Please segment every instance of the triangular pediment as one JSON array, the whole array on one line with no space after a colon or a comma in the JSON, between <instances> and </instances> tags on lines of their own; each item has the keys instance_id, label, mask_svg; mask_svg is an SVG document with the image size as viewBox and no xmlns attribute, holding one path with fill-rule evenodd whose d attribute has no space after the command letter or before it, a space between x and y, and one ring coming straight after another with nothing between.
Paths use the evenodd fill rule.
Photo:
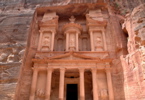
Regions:
<instances>
[{"instance_id":1,"label":"triangular pediment","mask_svg":"<svg viewBox=\"0 0 145 100\"><path fill-rule=\"evenodd\" d=\"M92 60L99 59L101 58L88 56L81 54L80 54L76 52L68 52L70 53L61 54L56 56L52 56L47 59L53 60L57 60L55 59L60 60L65 60L63 59L72 60L78 60L79 59L84 60L82 59L87 60Z\"/></svg>"}]
</instances>

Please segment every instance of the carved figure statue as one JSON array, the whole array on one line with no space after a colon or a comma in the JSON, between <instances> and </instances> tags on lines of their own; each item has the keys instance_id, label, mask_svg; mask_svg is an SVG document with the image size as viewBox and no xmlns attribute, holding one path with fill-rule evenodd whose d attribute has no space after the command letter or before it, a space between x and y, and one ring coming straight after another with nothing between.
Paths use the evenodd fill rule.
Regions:
<instances>
[{"instance_id":1,"label":"carved figure statue","mask_svg":"<svg viewBox=\"0 0 145 100\"><path fill-rule=\"evenodd\" d=\"M50 51L50 38L49 37L45 37L42 43L42 51Z\"/></svg>"},{"instance_id":2,"label":"carved figure statue","mask_svg":"<svg viewBox=\"0 0 145 100\"><path fill-rule=\"evenodd\" d=\"M45 92L41 89L39 89L36 91L36 95L41 98L44 98L45 96Z\"/></svg>"},{"instance_id":3,"label":"carved figure statue","mask_svg":"<svg viewBox=\"0 0 145 100\"><path fill-rule=\"evenodd\" d=\"M75 42L75 34L71 34L70 37L69 49L70 51L74 51L76 49L75 45L76 47Z\"/></svg>"},{"instance_id":4,"label":"carved figure statue","mask_svg":"<svg viewBox=\"0 0 145 100\"><path fill-rule=\"evenodd\" d=\"M100 92L101 99L103 100L107 100L108 92L107 94L107 89L102 89Z\"/></svg>"},{"instance_id":5,"label":"carved figure statue","mask_svg":"<svg viewBox=\"0 0 145 100\"><path fill-rule=\"evenodd\" d=\"M73 23L75 22L75 17L73 16L72 15L70 19L69 17L70 22Z\"/></svg>"},{"instance_id":6,"label":"carved figure statue","mask_svg":"<svg viewBox=\"0 0 145 100\"><path fill-rule=\"evenodd\" d=\"M97 36L95 40L95 51L102 51L103 50L103 46L101 37L99 37Z\"/></svg>"}]
</instances>

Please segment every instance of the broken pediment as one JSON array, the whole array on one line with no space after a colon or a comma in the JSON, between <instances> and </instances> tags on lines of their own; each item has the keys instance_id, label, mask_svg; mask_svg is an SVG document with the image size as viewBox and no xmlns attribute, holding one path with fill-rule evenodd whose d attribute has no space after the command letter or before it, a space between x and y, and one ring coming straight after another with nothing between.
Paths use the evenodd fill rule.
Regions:
<instances>
[{"instance_id":1,"label":"broken pediment","mask_svg":"<svg viewBox=\"0 0 145 100\"><path fill-rule=\"evenodd\" d=\"M107 21L105 19L104 21L103 15L101 9L96 9L98 10L90 10L88 14L86 14L86 17L88 26L106 26L107 25Z\"/></svg>"},{"instance_id":2,"label":"broken pediment","mask_svg":"<svg viewBox=\"0 0 145 100\"><path fill-rule=\"evenodd\" d=\"M42 27L56 27L57 30L58 24L58 20L59 18L57 14L56 16L56 12L46 12L46 14L45 12L41 21L39 21L39 26Z\"/></svg>"},{"instance_id":3,"label":"broken pediment","mask_svg":"<svg viewBox=\"0 0 145 100\"><path fill-rule=\"evenodd\" d=\"M86 60L97 60L101 59L98 57L94 57L88 56L81 54L73 52L71 52L67 53L58 55L51 56L49 57L45 57L44 59L54 60L58 59L56 60L62 60L66 59L71 60L79 60L77 59ZM38 57L35 57L39 59L40 58L43 59L40 57L36 56Z\"/></svg>"}]
</instances>

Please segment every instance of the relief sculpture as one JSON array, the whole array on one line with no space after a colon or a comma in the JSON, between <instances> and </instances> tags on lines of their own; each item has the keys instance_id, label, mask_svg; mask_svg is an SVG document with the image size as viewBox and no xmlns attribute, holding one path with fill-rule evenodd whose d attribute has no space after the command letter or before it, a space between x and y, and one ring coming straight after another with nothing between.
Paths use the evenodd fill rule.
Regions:
<instances>
[{"instance_id":1,"label":"relief sculpture","mask_svg":"<svg viewBox=\"0 0 145 100\"><path fill-rule=\"evenodd\" d=\"M101 33L95 33L94 36L95 37L94 40L95 47L95 51L103 51L103 43Z\"/></svg>"},{"instance_id":2,"label":"relief sculpture","mask_svg":"<svg viewBox=\"0 0 145 100\"><path fill-rule=\"evenodd\" d=\"M107 97L108 96L107 89L102 89L100 92L101 100L108 100Z\"/></svg>"},{"instance_id":3,"label":"relief sculpture","mask_svg":"<svg viewBox=\"0 0 145 100\"><path fill-rule=\"evenodd\" d=\"M70 40L68 41L70 41L69 45L70 43L69 50L72 51L76 50L75 39L75 34L70 34Z\"/></svg>"},{"instance_id":4,"label":"relief sculpture","mask_svg":"<svg viewBox=\"0 0 145 100\"><path fill-rule=\"evenodd\" d=\"M38 96L37 100L41 100L42 97L42 100L43 100L43 99L45 96L45 94L43 90L42 89L38 89L36 92L37 98Z\"/></svg>"},{"instance_id":5,"label":"relief sculpture","mask_svg":"<svg viewBox=\"0 0 145 100\"><path fill-rule=\"evenodd\" d=\"M49 37L45 37L42 44L42 51L50 51L50 38Z\"/></svg>"}]
</instances>

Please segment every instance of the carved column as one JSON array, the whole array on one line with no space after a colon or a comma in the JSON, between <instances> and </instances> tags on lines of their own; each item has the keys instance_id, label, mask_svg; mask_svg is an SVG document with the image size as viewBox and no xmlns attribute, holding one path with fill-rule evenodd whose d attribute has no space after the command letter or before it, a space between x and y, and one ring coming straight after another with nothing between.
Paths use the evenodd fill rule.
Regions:
<instances>
[{"instance_id":1,"label":"carved column","mask_svg":"<svg viewBox=\"0 0 145 100\"><path fill-rule=\"evenodd\" d=\"M94 32L90 31L90 35L91 43L91 51L94 51L94 44L93 33Z\"/></svg>"},{"instance_id":2,"label":"carved column","mask_svg":"<svg viewBox=\"0 0 145 100\"><path fill-rule=\"evenodd\" d=\"M103 39L103 44L104 50L108 51L107 50L106 41L105 34L104 30L102 31Z\"/></svg>"},{"instance_id":3,"label":"carved column","mask_svg":"<svg viewBox=\"0 0 145 100\"><path fill-rule=\"evenodd\" d=\"M66 35L66 51L78 51L79 47L78 49L78 34L81 33L82 29L83 29L81 25L76 23L75 24L75 20L74 16L71 16L70 19L69 17L70 23L64 25L62 29L63 31Z\"/></svg>"},{"instance_id":4,"label":"carved column","mask_svg":"<svg viewBox=\"0 0 145 100\"><path fill-rule=\"evenodd\" d=\"M78 38L79 34L80 33L76 33L76 51L79 51L79 47L78 42L79 44L79 38L78 40L79 36Z\"/></svg>"},{"instance_id":5,"label":"carved column","mask_svg":"<svg viewBox=\"0 0 145 100\"><path fill-rule=\"evenodd\" d=\"M47 71L47 76L46 85L46 89L45 100L50 100L51 89L51 85L52 75L53 69L52 68L48 68Z\"/></svg>"},{"instance_id":6,"label":"carved column","mask_svg":"<svg viewBox=\"0 0 145 100\"><path fill-rule=\"evenodd\" d=\"M114 95L112 83L111 71L110 70L110 66L109 63L106 67L106 71L107 79L108 88L109 96L109 100L114 100Z\"/></svg>"},{"instance_id":7,"label":"carved column","mask_svg":"<svg viewBox=\"0 0 145 100\"><path fill-rule=\"evenodd\" d=\"M92 76L93 90L93 100L99 100L98 93L98 89L97 76L97 69L95 68L90 69L92 70Z\"/></svg>"},{"instance_id":8,"label":"carved column","mask_svg":"<svg viewBox=\"0 0 145 100\"><path fill-rule=\"evenodd\" d=\"M86 69L81 68L79 69L80 77L80 100L85 100L85 90L84 77L84 70Z\"/></svg>"},{"instance_id":9,"label":"carved column","mask_svg":"<svg viewBox=\"0 0 145 100\"><path fill-rule=\"evenodd\" d=\"M38 73L38 69L34 67L33 70L33 75L32 79L31 88L30 96L29 100L35 100L35 94L37 82Z\"/></svg>"},{"instance_id":10,"label":"carved column","mask_svg":"<svg viewBox=\"0 0 145 100\"><path fill-rule=\"evenodd\" d=\"M66 51L68 51L68 47L69 41L69 34L66 33Z\"/></svg>"},{"instance_id":11,"label":"carved column","mask_svg":"<svg viewBox=\"0 0 145 100\"><path fill-rule=\"evenodd\" d=\"M52 37L51 46L51 50L52 52L54 48L54 44L55 32L52 32Z\"/></svg>"},{"instance_id":12,"label":"carved column","mask_svg":"<svg viewBox=\"0 0 145 100\"><path fill-rule=\"evenodd\" d=\"M64 100L64 81L65 69L64 68L60 68L60 77L59 90L59 100Z\"/></svg>"},{"instance_id":13,"label":"carved column","mask_svg":"<svg viewBox=\"0 0 145 100\"><path fill-rule=\"evenodd\" d=\"M41 44L43 33L42 31L39 31L40 33L39 42L37 51L38 50L39 52L41 48Z\"/></svg>"}]
</instances>

